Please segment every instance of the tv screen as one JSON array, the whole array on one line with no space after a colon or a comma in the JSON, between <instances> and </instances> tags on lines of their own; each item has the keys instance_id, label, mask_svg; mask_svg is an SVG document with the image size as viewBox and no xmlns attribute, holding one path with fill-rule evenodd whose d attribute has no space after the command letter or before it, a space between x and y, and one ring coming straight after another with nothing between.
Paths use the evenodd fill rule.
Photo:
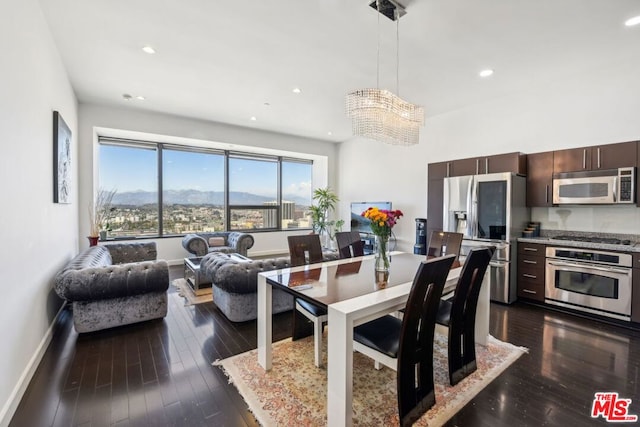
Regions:
<instances>
[{"instance_id":1,"label":"tv screen","mask_svg":"<svg viewBox=\"0 0 640 427\"><path fill-rule=\"evenodd\" d=\"M375 207L379 209L392 210L392 202L351 202L351 221L350 223L352 231L357 231L361 233L372 233L369 220L360 215L363 212L370 207Z\"/></svg>"}]
</instances>

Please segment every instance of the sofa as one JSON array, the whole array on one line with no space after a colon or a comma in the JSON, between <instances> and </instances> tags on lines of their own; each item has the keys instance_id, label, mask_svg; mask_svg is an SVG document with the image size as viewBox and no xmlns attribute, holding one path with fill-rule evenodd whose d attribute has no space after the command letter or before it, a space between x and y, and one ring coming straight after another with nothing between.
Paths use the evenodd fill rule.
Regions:
<instances>
[{"instance_id":1,"label":"sofa","mask_svg":"<svg viewBox=\"0 0 640 427\"><path fill-rule=\"evenodd\" d=\"M71 260L54 278L54 288L59 297L72 304L74 327L78 333L90 332L153 319L166 317L167 311L167 291L169 284L169 273L167 261L157 259L156 242L148 243L129 243L113 244L89 247Z\"/></svg>"},{"instance_id":2,"label":"sofa","mask_svg":"<svg viewBox=\"0 0 640 427\"><path fill-rule=\"evenodd\" d=\"M201 260L200 269L201 273L212 281L212 290L213 300L216 305L231 322L242 322L257 319L257 275L261 272L291 267L290 258L286 257L244 261L223 253L210 253ZM273 305L273 313L277 313L292 310L294 306L292 295L275 288L272 295ZM324 260L338 259L338 252L324 252L323 256Z\"/></svg>"},{"instance_id":3,"label":"sofa","mask_svg":"<svg viewBox=\"0 0 640 427\"><path fill-rule=\"evenodd\" d=\"M182 241L183 248L198 257L201 257L211 252L234 253L238 253L247 257L247 252L254 244L254 239L252 235L241 232L211 232L209 233L194 233L185 235Z\"/></svg>"}]
</instances>

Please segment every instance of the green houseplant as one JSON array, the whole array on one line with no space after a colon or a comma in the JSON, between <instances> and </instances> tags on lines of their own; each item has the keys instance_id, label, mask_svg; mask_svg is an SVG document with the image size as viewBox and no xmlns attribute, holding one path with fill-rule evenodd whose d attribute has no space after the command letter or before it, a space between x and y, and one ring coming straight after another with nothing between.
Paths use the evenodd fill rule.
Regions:
<instances>
[{"instance_id":1,"label":"green houseplant","mask_svg":"<svg viewBox=\"0 0 640 427\"><path fill-rule=\"evenodd\" d=\"M310 207L313 231L320 235L323 242L323 247L329 247L335 236L335 231L340 231L344 221L342 220L335 221L330 219L330 217L334 211L339 200L336 194L328 187L315 189L313 195L314 204Z\"/></svg>"}]
</instances>

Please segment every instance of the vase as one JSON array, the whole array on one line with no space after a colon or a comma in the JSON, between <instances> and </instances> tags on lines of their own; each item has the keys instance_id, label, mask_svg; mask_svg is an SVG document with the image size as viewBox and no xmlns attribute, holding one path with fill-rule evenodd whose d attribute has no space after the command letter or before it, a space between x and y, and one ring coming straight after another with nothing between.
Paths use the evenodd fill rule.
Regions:
<instances>
[{"instance_id":1,"label":"vase","mask_svg":"<svg viewBox=\"0 0 640 427\"><path fill-rule=\"evenodd\" d=\"M89 241L90 247L92 246L96 246L98 243L99 237L97 236L89 236L87 237Z\"/></svg>"},{"instance_id":2,"label":"vase","mask_svg":"<svg viewBox=\"0 0 640 427\"><path fill-rule=\"evenodd\" d=\"M376 288L381 289L385 288L388 282L390 262L389 245L389 236L379 235L375 235L375 276Z\"/></svg>"}]
</instances>

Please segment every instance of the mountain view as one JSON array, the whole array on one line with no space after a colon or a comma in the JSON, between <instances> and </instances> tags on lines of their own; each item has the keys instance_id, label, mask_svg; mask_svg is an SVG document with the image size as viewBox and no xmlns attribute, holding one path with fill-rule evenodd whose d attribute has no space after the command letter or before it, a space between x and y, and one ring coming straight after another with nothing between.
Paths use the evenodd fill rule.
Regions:
<instances>
[{"instance_id":1,"label":"mountain view","mask_svg":"<svg viewBox=\"0 0 640 427\"><path fill-rule=\"evenodd\" d=\"M219 206L224 204L224 192L220 191L201 191L190 189L186 190L170 190L164 191L164 204L195 205L217 205ZM145 191L140 190L138 191L116 193L113 199L113 204L118 205L137 206L157 203L157 192ZM230 201L232 204L249 205L261 205L267 202L274 201L273 198L257 195L245 192L230 192ZM283 195L283 200L291 201L298 205L305 206L310 206L310 201L300 197Z\"/></svg>"}]
</instances>

